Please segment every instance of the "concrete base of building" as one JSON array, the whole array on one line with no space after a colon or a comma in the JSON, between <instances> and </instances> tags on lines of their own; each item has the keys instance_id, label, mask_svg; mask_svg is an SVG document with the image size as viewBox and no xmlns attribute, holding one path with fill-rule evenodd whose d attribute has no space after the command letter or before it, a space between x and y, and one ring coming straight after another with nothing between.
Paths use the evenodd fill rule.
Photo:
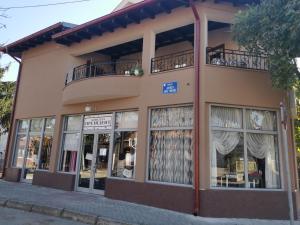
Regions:
<instances>
[{"instance_id":1,"label":"concrete base of building","mask_svg":"<svg viewBox=\"0 0 300 225\"><path fill-rule=\"evenodd\" d=\"M289 217L288 203L287 192L281 191L262 191L232 190L204 190L200 192L201 209L200 207L201 216L208 217L240 218L267 219L274 219L281 220L288 219Z\"/></svg>"},{"instance_id":2,"label":"concrete base of building","mask_svg":"<svg viewBox=\"0 0 300 225\"><path fill-rule=\"evenodd\" d=\"M105 196L109 198L137 203L176 211L188 213L193 213L193 187L183 187L168 185L164 185L149 183L142 183L131 181L126 181L114 179L106 179L106 185Z\"/></svg>"},{"instance_id":3,"label":"concrete base of building","mask_svg":"<svg viewBox=\"0 0 300 225\"><path fill-rule=\"evenodd\" d=\"M6 168L6 170L4 180L11 182L19 182L21 178L21 169L17 168Z\"/></svg>"},{"instance_id":4,"label":"concrete base of building","mask_svg":"<svg viewBox=\"0 0 300 225\"><path fill-rule=\"evenodd\" d=\"M35 185L48 187L65 190L68 191L74 191L74 186L76 177L77 176L72 174L56 173L52 173L45 171L35 171L32 184Z\"/></svg>"},{"instance_id":5,"label":"concrete base of building","mask_svg":"<svg viewBox=\"0 0 300 225\"><path fill-rule=\"evenodd\" d=\"M200 190L200 216L206 217L227 218L271 219L282 220L289 219L289 212L288 207L287 192L283 191L264 191L255 190L250 191L246 190ZM114 199L128 201L151 206L187 213L193 213L194 198L193 200L194 192L192 188L148 183L140 183L120 180L108 179L106 185L106 189L105 196ZM297 218L297 203L300 202L300 195L298 191L294 196L295 218Z\"/></svg>"}]
</instances>

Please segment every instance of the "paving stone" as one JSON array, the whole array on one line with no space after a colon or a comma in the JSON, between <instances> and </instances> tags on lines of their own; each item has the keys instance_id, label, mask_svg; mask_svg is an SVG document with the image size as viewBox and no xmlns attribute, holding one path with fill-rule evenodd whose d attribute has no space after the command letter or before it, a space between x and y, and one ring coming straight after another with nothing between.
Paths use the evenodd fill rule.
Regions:
<instances>
[{"instance_id":1,"label":"paving stone","mask_svg":"<svg viewBox=\"0 0 300 225\"><path fill-rule=\"evenodd\" d=\"M22 183L12 183L0 180L0 199L12 199L19 202L26 202L27 205L14 204L10 201L7 202L8 205L16 207L30 211L32 205L44 206L61 209L63 208L67 211L78 213L85 215L94 215L90 221L93 222L96 216L103 218L109 218L107 221L103 220L104 221L99 220L97 225L119 225L118 223L122 224L155 225L289 225L288 221L255 220L239 219L226 219L206 218L196 217L192 215L181 213L171 211L137 204L109 199L100 195L96 195L76 192L70 192L48 188L40 187ZM299 220L294 225L300 225Z\"/></svg>"}]
</instances>

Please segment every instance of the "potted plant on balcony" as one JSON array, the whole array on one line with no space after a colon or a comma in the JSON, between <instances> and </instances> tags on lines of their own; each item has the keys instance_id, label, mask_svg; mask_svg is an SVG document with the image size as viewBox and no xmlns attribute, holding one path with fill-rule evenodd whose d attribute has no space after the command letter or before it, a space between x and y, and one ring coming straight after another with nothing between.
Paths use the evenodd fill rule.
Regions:
<instances>
[{"instance_id":1,"label":"potted plant on balcony","mask_svg":"<svg viewBox=\"0 0 300 225\"><path fill-rule=\"evenodd\" d=\"M140 63L136 63L136 65L131 69L130 74L130 75L135 76L141 76L145 73L144 72L140 65L138 64Z\"/></svg>"}]
</instances>

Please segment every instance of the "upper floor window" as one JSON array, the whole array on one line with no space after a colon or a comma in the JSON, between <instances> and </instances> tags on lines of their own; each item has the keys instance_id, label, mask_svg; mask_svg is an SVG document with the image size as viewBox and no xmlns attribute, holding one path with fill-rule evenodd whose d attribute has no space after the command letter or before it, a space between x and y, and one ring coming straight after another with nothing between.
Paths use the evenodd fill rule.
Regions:
<instances>
[{"instance_id":1,"label":"upper floor window","mask_svg":"<svg viewBox=\"0 0 300 225\"><path fill-rule=\"evenodd\" d=\"M212 106L210 118L211 136L210 140L211 170L211 187L218 187L245 188L258 188L277 189L281 187L280 179L278 138L277 123L277 117L276 112L272 111L243 108L236 108L216 106Z\"/></svg>"}]
</instances>

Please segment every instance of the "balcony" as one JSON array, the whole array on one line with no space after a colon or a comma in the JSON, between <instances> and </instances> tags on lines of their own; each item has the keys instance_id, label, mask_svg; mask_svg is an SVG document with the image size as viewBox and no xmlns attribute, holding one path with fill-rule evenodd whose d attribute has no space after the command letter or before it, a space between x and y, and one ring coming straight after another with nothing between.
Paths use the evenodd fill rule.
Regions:
<instances>
[{"instance_id":1,"label":"balcony","mask_svg":"<svg viewBox=\"0 0 300 225\"><path fill-rule=\"evenodd\" d=\"M76 104L99 101L112 99L116 99L139 96L140 92L139 90L140 84L140 75L142 75L142 70L138 61L131 61L104 62L85 64L77 67L72 70L74 71L67 75L65 83L65 87L63 93L63 104L65 105Z\"/></svg>"},{"instance_id":2,"label":"balcony","mask_svg":"<svg viewBox=\"0 0 300 225\"><path fill-rule=\"evenodd\" d=\"M175 53L162 56L153 58L151 61L151 73L157 73L162 72L175 70L194 66L194 49L190 50Z\"/></svg>"},{"instance_id":3,"label":"balcony","mask_svg":"<svg viewBox=\"0 0 300 225\"><path fill-rule=\"evenodd\" d=\"M218 46L213 48L209 47L208 47L206 51L207 57L206 55L207 64L211 64L212 65L230 67L246 69L258 70L267 71L268 69L267 55L257 55L244 51L225 49L224 46Z\"/></svg>"},{"instance_id":4,"label":"balcony","mask_svg":"<svg viewBox=\"0 0 300 225\"><path fill-rule=\"evenodd\" d=\"M139 60L124 60L126 61L108 62L104 62L90 63L82 65L75 67L71 73L68 73L66 78L65 85L67 85L72 82L74 81L91 78L97 77L110 76L114 75L115 76L138 76L143 75L143 70L142 72L141 64Z\"/></svg>"}]
</instances>

